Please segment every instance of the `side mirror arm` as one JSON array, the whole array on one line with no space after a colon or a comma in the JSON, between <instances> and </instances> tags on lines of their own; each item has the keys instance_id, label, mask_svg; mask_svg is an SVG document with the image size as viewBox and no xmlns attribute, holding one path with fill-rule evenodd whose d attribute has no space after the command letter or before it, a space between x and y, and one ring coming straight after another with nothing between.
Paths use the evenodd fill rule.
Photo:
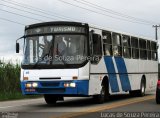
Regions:
<instances>
[{"instance_id":1,"label":"side mirror arm","mask_svg":"<svg viewBox=\"0 0 160 118\"><path fill-rule=\"evenodd\" d=\"M21 38L25 38L25 36L23 36L19 38L16 40L16 53L19 53L19 45L18 40L23 39Z\"/></svg>"}]
</instances>

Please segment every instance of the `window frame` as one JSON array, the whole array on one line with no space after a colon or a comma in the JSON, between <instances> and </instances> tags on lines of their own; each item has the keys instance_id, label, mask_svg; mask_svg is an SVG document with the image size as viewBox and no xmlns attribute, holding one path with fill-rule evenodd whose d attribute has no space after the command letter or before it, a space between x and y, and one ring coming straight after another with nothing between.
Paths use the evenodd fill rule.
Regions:
<instances>
[{"instance_id":1,"label":"window frame","mask_svg":"<svg viewBox=\"0 0 160 118\"><path fill-rule=\"evenodd\" d=\"M131 37L128 35L126 35L122 34L122 39L123 51L122 51L123 53L123 57L126 58L131 58ZM124 37L127 37L127 45L124 45ZM125 49L129 50L128 51L129 55L125 55L124 50Z\"/></svg>"},{"instance_id":2,"label":"window frame","mask_svg":"<svg viewBox=\"0 0 160 118\"><path fill-rule=\"evenodd\" d=\"M153 41L151 41L151 60L157 61L158 59L157 47L157 43ZM154 58L154 54L156 54L156 58Z\"/></svg>"},{"instance_id":3,"label":"window frame","mask_svg":"<svg viewBox=\"0 0 160 118\"><path fill-rule=\"evenodd\" d=\"M147 60L147 41L145 39L139 38L139 45L140 55L140 59L145 60Z\"/></svg>"},{"instance_id":4,"label":"window frame","mask_svg":"<svg viewBox=\"0 0 160 118\"><path fill-rule=\"evenodd\" d=\"M131 50L132 54L131 54L133 59L139 59L140 56L139 55L139 39L136 37L131 36ZM135 44L135 41L134 42L134 43L133 45L133 40L136 40L137 40ZM135 45L137 42L137 46L135 46ZM132 56L136 55L135 56L135 57ZM134 52L135 54L133 54ZM137 52L138 54L136 54Z\"/></svg>"},{"instance_id":5,"label":"window frame","mask_svg":"<svg viewBox=\"0 0 160 118\"><path fill-rule=\"evenodd\" d=\"M151 46L151 41L149 40L147 40L147 59L150 60L152 59Z\"/></svg>"},{"instance_id":6,"label":"window frame","mask_svg":"<svg viewBox=\"0 0 160 118\"><path fill-rule=\"evenodd\" d=\"M112 50L112 32L108 31L102 31L102 38L103 50L103 54L106 56L112 56L113 55ZM111 35L109 36L110 40L109 42L106 41L105 43L105 40L108 40L103 37L107 35ZM108 51L107 50L105 46L110 46L110 50L109 48ZM107 55L106 50L108 52L108 53Z\"/></svg>"},{"instance_id":7,"label":"window frame","mask_svg":"<svg viewBox=\"0 0 160 118\"><path fill-rule=\"evenodd\" d=\"M122 38L120 33L112 32L112 54L113 54L113 56L115 56L115 57L122 57ZM114 38L113 35L119 35L119 37L120 39L119 39L119 42L120 44L114 44ZM114 50L115 50L115 54L114 54ZM118 51L116 52L116 50ZM116 49L116 48L118 48ZM115 48L115 49L114 49ZM117 53L117 54L116 54Z\"/></svg>"}]
</instances>

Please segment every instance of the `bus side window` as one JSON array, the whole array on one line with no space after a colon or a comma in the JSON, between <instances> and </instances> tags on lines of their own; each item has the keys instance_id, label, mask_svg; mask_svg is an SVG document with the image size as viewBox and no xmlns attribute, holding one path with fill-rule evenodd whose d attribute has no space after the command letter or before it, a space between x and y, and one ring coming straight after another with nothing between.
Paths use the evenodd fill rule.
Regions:
<instances>
[{"instance_id":1,"label":"bus side window","mask_svg":"<svg viewBox=\"0 0 160 118\"><path fill-rule=\"evenodd\" d=\"M132 58L137 59L139 59L139 51L138 38L134 37L131 37L131 41L132 53Z\"/></svg>"},{"instance_id":2,"label":"bus side window","mask_svg":"<svg viewBox=\"0 0 160 118\"><path fill-rule=\"evenodd\" d=\"M121 56L122 54L121 48L122 50L121 45L121 35L116 33L114 33L112 34L113 44L113 55L116 56Z\"/></svg>"},{"instance_id":3,"label":"bus side window","mask_svg":"<svg viewBox=\"0 0 160 118\"><path fill-rule=\"evenodd\" d=\"M139 43L140 53L140 58L143 59L147 59L147 55L146 44L146 40L142 39L139 39Z\"/></svg>"},{"instance_id":4,"label":"bus side window","mask_svg":"<svg viewBox=\"0 0 160 118\"><path fill-rule=\"evenodd\" d=\"M101 44L101 36L98 34L93 34L93 55L102 55Z\"/></svg>"},{"instance_id":5,"label":"bus side window","mask_svg":"<svg viewBox=\"0 0 160 118\"><path fill-rule=\"evenodd\" d=\"M131 58L131 54L130 41L130 36L124 35L122 35L123 45L123 56L126 58Z\"/></svg>"},{"instance_id":6,"label":"bus side window","mask_svg":"<svg viewBox=\"0 0 160 118\"><path fill-rule=\"evenodd\" d=\"M147 42L147 54L148 60L151 60L151 45L149 39Z\"/></svg>"},{"instance_id":7,"label":"bus side window","mask_svg":"<svg viewBox=\"0 0 160 118\"><path fill-rule=\"evenodd\" d=\"M107 31L102 31L102 34L103 38L102 36L103 40L103 49L104 55L111 56L112 54L112 43L111 36L111 32Z\"/></svg>"},{"instance_id":8,"label":"bus side window","mask_svg":"<svg viewBox=\"0 0 160 118\"><path fill-rule=\"evenodd\" d=\"M154 59L156 61L158 59L157 54L157 46L156 42L151 42L151 50L152 56L151 56L153 61Z\"/></svg>"},{"instance_id":9,"label":"bus side window","mask_svg":"<svg viewBox=\"0 0 160 118\"><path fill-rule=\"evenodd\" d=\"M92 54L93 58L92 56L93 60L92 58L91 63L97 64L100 60L102 56L102 52L101 39L101 35L93 33L92 39L93 43L93 56Z\"/></svg>"}]
</instances>

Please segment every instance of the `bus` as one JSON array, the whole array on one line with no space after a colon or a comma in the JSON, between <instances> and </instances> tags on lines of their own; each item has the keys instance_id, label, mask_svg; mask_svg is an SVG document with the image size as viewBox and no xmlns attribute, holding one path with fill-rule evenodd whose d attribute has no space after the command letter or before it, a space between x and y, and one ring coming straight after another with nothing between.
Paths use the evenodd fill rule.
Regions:
<instances>
[{"instance_id":1,"label":"bus","mask_svg":"<svg viewBox=\"0 0 160 118\"><path fill-rule=\"evenodd\" d=\"M156 89L156 85L158 78L158 66L157 41L151 40L147 38L141 37L104 29L93 27L86 23L77 22L61 21L55 21L53 22L46 22L29 25L25 27L25 34L22 38L24 39L23 52L23 60L21 64L21 77L20 75L22 93L25 95L44 95L44 98L47 104L54 104L60 100L64 100L64 97L79 97L93 96L94 100L98 103L102 103L108 100L110 95L117 94L122 94L127 93L133 95L140 96L144 96L147 91L151 91ZM18 39L16 42L16 52L19 53L19 46Z\"/></svg>"}]
</instances>

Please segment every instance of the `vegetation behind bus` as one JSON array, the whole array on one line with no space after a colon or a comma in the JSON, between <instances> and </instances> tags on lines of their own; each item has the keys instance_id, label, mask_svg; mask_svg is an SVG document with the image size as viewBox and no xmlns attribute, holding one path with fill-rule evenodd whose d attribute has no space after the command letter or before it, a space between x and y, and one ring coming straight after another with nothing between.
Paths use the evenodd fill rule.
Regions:
<instances>
[{"instance_id":1,"label":"vegetation behind bus","mask_svg":"<svg viewBox=\"0 0 160 118\"><path fill-rule=\"evenodd\" d=\"M33 96L26 96L22 95L22 93L20 87L20 66L17 62L17 64L13 64L12 62L6 62L2 61L0 64L0 101L4 100L19 99L32 97L33 99Z\"/></svg>"}]
</instances>

